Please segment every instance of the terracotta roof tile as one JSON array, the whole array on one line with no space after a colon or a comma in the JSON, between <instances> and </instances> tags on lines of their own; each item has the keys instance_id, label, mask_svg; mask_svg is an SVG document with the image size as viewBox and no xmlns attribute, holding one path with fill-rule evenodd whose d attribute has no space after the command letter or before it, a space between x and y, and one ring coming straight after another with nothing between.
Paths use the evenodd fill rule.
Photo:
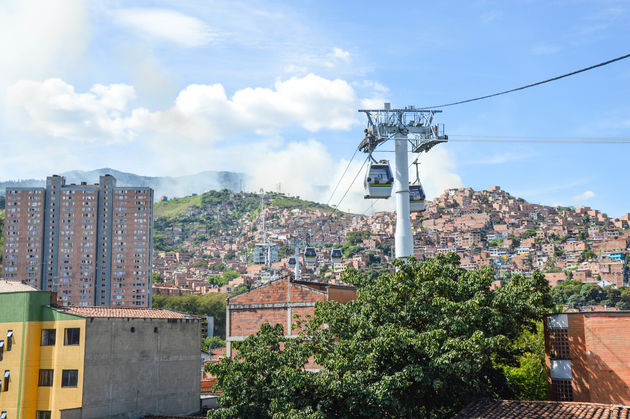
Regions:
<instances>
[{"instance_id":1,"label":"terracotta roof tile","mask_svg":"<svg viewBox=\"0 0 630 419\"><path fill-rule=\"evenodd\" d=\"M491 400L484 399L472 402L456 415L455 418L469 418L486 419L499 418L503 419L518 418L568 418L572 419L609 418L630 418L630 406L624 406L592 403L570 402Z\"/></svg>"},{"instance_id":2,"label":"terracotta roof tile","mask_svg":"<svg viewBox=\"0 0 630 419\"><path fill-rule=\"evenodd\" d=\"M93 306L84 307L72 306L67 306L63 307L56 307L56 309L67 313L84 317L119 318L143 318L166 319L187 319L196 318L196 316L169 310L148 308L140 307L136 308L124 307L115 307Z\"/></svg>"}]
</instances>

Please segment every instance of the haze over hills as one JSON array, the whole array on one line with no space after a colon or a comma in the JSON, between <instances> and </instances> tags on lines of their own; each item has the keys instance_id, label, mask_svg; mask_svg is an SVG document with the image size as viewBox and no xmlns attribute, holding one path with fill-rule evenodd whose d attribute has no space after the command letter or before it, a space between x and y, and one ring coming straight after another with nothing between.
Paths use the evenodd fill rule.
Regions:
<instances>
[{"instance_id":1,"label":"haze over hills","mask_svg":"<svg viewBox=\"0 0 630 419\"><path fill-rule=\"evenodd\" d=\"M209 190L220 190L227 189L233 191L239 191L245 186L246 176L241 173L222 171L204 171L196 174L176 177L160 177L144 176L108 168L102 168L89 171L76 170L60 173L60 175L65 177L67 184L85 182L91 184L98 183L100 175L110 174L116 178L119 186L144 186L153 188L155 199L158 200L161 196L174 197L183 197L202 193ZM12 180L0 182L0 195L4 195L6 187L45 187L45 179L26 179L22 180Z\"/></svg>"}]
</instances>

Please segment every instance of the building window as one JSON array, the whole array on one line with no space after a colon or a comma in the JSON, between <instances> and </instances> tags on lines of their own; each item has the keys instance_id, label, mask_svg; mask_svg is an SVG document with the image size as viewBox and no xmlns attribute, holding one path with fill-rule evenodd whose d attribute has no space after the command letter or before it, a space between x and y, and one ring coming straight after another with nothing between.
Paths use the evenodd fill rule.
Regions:
<instances>
[{"instance_id":1,"label":"building window","mask_svg":"<svg viewBox=\"0 0 630 419\"><path fill-rule=\"evenodd\" d=\"M53 380L54 370L52 369L40 369L39 372L39 384L37 384L41 387L49 387L53 386Z\"/></svg>"},{"instance_id":2,"label":"building window","mask_svg":"<svg viewBox=\"0 0 630 419\"><path fill-rule=\"evenodd\" d=\"M11 330L10 329L7 333L6 338L7 336L7 351L11 351L12 347L13 335L13 331Z\"/></svg>"},{"instance_id":3,"label":"building window","mask_svg":"<svg viewBox=\"0 0 630 419\"><path fill-rule=\"evenodd\" d=\"M42 329L41 340L41 346L54 346L56 342L56 329Z\"/></svg>"},{"instance_id":4,"label":"building window","mask_svg":"<svg viewBox=\"0 0 630 419\"><path fill-rule=\"evenodd\" d=\"M51 411L37 411L36 415L36 419L51 419Z\"/></svg>"},{"instance_id":5,"label":"building window","mask_svg":"<svg viewBox=\"0 0 630 419\"><path fill-rule=\"evenodd\" d=\"M64 345L79 345L80 337L80 329L78 328L65 328L64 339Z\"/></svg>"},{"instance_id":6,"label":"building window","mask_svg":"<svg viewBox=\"0 0 630 419\"><path fill-rule=\"evenodd\" d=\"M63 370L62 373L62 387L77 387L78 379L78 370Z\"/></svg>"},{"instance_id":7,"label":"building window","mask_svg":"<svg viewBox=\"0 0 630 419\"><path fill-rule=\"evenodd\" d=\"M3 359L4 343L4 341L2 340L0 340L0 361L4 360Z\"/></svg>"},{"instance_id":8,"label":"building window","mask_svg":"<svg viewBox=\"0 0 630 419\"><path fill-rule=\"evenodd\" d=\"M3 391L7 392L8 390L9 392L10 371L9 370L5 370L4 374L3 375Z\"/></svg>"},{"instance_id":9,"label":"building window","mask_svg":"<svg viewBox=\"0 0 630 419\"><path fill-rule=\"evenodd\" d=\"M0 419L6 419L7 417L7 413L8 412L4 411L0 413Z\"/></svg>"}]
</instances>

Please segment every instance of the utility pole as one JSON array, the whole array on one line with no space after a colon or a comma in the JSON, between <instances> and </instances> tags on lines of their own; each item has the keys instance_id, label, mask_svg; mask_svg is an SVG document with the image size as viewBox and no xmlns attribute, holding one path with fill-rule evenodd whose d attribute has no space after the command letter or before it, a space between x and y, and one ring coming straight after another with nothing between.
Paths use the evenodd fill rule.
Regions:
<instances>
[{"instance_id":1,"label":"utility pole","mask_svg":"<svg viewBox=\"0 0 630 419\"><path fill-rule=\"evenodd\" d=\"M410 219L408 160L408 144L412 144L412 152L416 153L427 152L435 145L448 141L448 136L444 134L444 129L434 123L435 114L442 111L416 108L415 106L409 106L402 109L392 109L390 103L385 103L383 109L360 109L359 112L366 114L368 124L365 130L365 137L359 145L359 150L369 154L369 158L373 161L372 152L380 145L392 139L395 144L395 169L394 173L396 210L395 254L396 258L407 258L413 254L413 236Z\"/></svg>"}]
</instances>

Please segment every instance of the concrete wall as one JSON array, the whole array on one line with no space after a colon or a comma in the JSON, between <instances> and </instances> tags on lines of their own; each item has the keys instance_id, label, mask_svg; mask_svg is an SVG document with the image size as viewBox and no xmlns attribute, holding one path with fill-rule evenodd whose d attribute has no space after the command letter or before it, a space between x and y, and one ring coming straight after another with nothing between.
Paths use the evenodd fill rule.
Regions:
<instances>
[{"instance_id":1,"label":"concrete wall","mask_svg":"<svg viewBox=\"0 0 630 419\"><path fill-rule=\"evenodd\" d=\"M105 318L88 318L86 322L86 345L82 418L137 418L146 415L182 415L198 412L200 402L200 324L198 320L188 320Z\"/></svg>"}]
</instances>

